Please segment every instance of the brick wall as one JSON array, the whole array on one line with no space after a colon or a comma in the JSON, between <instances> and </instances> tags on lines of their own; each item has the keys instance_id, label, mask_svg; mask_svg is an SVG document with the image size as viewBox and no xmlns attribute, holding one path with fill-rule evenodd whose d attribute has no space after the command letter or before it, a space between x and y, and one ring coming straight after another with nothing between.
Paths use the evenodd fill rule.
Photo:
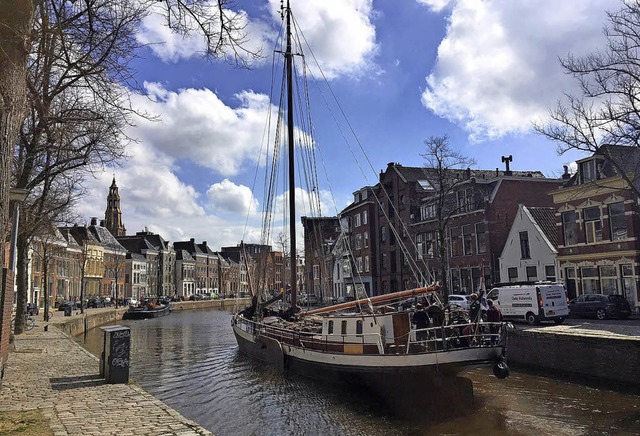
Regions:
<instances>
[{"instance_id":1,"label":"brick wall","mask_svg":"<svg viewBox=\"0 0 640 436\"><path fill-rule=\"evenodd\" d=\"M10 329L12 308L13 303L14 277L13 272L7 268L3 268L2 273L2 280L0 288L0 309L2 313L0 317L1 324L0 325L0 379L2 379L4 375L4 367L9 354L10 344L9 342L11 333Z\"/></svg>"}]
</instances>

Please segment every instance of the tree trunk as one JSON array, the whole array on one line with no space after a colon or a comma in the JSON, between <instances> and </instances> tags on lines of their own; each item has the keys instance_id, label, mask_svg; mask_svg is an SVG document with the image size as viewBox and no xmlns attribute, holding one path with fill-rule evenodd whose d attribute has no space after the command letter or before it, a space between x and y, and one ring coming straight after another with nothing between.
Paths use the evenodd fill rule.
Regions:
<instances>
[{"instance_id":1,"label":"tree trunk","mask_svg":"<svg viewBox=\"0 0 640 436\"><path fill-rule=\"evenodd\" d=\"M11 183L11 167L14 149L23 118L26 105L26 79L29 38L34 10L32 0L0 0L0 239L0 258L4 265L5 253L5 246L4 242L9 234L9 219L10 209L9 194ZM0 323L5 324L4 316L5 311L0 307ZM4 296L10 291L4 289L4 281L0 290ZM22 323L23 317L16 317L16 326ZM6 304L13 304L9 299L0 298ZM3 333L6 329L0 329Z\"/></svg>"},{"instance_id":2,"label":"tree trunk","mask_svg":"<svg viewBox=\"0 0 640 436\"><path fill-rule=\"evenodd\" d=\"M18 235L17 242L17 265L16 284L17 292L16 296L17 300L16 313L15 334L21 334L24 330L24 321L25 317L28 292L28 250L29 246L28 239L23 235Z\"/></svg>"}]
</instances>

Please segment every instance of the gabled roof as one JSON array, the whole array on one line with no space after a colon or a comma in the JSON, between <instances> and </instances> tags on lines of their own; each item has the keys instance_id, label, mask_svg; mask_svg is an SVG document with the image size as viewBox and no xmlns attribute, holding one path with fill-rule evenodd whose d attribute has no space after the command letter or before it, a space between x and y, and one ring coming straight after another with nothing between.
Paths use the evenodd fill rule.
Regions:
<instances>
[{"instance_id":1,"label":"gabled roof","mask_svg":"<svg viewBox=\"0 0 640 436\"><path fill-rule=\"evenodd\" d=\"M189 261L195 261L195 260L190 254L187 250L179 249L181 250L176 249L176 260ZM174 250L175 248L175 242L174 244Z\"/></svg>"},{"instance_id":2,"label":"gabled roof","mask_svg":"<svg viewBox=\"0 0 640 436\"><path fill-rule=\"evenodd\" d=\"M542 207L527 207L532 217L554 248L558 248L558 240L556 228L556 220L555 215L556 211L554 208Z\"/></svg>"},{"instance_id":3,"label":"gabled roof","mask_svg":"<svg viewBox=\"0 0 640 436\"><path fill-rule=\"evenodd\" d=\"M83 245L86 243L92 245L102 245L97 239L91 231L89 231L88 227L75 225L71 227L63 227L59 230L64 230L62 233L64 237L64 231L68 230L71 235L81 247Z\"/></svg>"},{"instance_id":4,"label":"gabled roof","mask_svg":"<svg viewBox=\"0 0 640 436\"><path fill-rule=\"evenodd\" d=\"M188 241L179 241L172 243L175 251L183 250L194 256L205 254L205 253L195 241L196 240L192 239Z\"/></svg>"},{"instance_id":5,"label":"gabled roof","mask_svg":"<svg viewBox=\"0 0 640 436\"><path fill-rule=\"evenodd\" d=\"M118 242L118 241L106 227L99 226L95 225L88 226L88 230L95 236L95 238L105 246L115 249L124 251L127 249Z\"/></svg>"},{"instance_id":6,"label":"gabled roof","mask_svg":"<svg viewBox=\"0 0 640 436\"><path fill-rule=\"evenodd\" d=\"M143 237L126 236L124 237L117 237L118 242L130 252L141 254L148 251L157 251L156 248L149 244L147 240Z\"/></svg>"}]
</instances>

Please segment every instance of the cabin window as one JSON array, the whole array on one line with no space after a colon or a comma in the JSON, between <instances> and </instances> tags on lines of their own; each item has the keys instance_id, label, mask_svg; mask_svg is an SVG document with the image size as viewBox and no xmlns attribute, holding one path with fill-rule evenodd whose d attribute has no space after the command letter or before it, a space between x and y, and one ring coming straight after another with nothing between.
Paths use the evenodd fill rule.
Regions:
<instances>
[{"instance_id":1,"label":"cabin window","mask_svg":"<svg viewBox=\"0 0 640 436\"><path fill-rule=\"evenodd\" d=\"M342 320L341 323L341 333L342 335L346 335L347 333L347 320Z\"/></svg>"},{"instance_id":2,"label":"cabin window","mask_svg":"<svg viewBox=\"0 0 640 436\"><path fill-rule=\"evenodd\" d=\"M602 224L600 214L600 207L593 207L591 208L587 208L583 210L583 214L585 225L585 239L586 243L593 243L597 242L602 241Z\"/></svg>"},{"instance_id":3,"label":"cabin window","mask_svg":"<svg viewBox=\"0 0 640 436\"><path fill-rule=\"evenodd\" d=\"M328 334L333 334L334 330L334 321L330 320L328 323Z\"/></svg>"},{"instance_id":4,"label":"cabin window","mask_svg":"<svg viewBox=\"0 0 640 436\"><path fill-rule=\"evenodd\" d=\"M627 238L627 228L625 218L624 203L620 202L609 205L609 218L610 224L611 240L618 240Z\"/></svg>"},{"instance_id":5,"label":"cabin window","mask_svg":"<svg viewBox=\"0 0 640 436\"><path fill-rule=\"evenodd\" d=\"M576 211L569 211L562 213L563 232L564 240L564 246L576 244L578 241L577 236Z\"/></svg>"},{"instance_id":6,"label":"cabin window","mask_svg":"<svg viewBox=\"0 0 640 436\"><path fill-rule=\"evenodd\" d=\"M362 336L363 332L363 321L361 320L357 320L356 323L356 333L357 335Z\"/></svg>"}]
</instances>

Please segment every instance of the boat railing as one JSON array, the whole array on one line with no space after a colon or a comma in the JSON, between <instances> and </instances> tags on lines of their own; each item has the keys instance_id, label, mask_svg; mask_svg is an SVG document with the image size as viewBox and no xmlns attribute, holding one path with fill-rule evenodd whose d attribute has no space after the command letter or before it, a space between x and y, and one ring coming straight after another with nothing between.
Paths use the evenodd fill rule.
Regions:
<instances>
[{"instance_id":1,"label":"boat railing","mask_svg":"<svg viewBox=\"0 0 640 436\"><path fill-rule=\"evenodd\" d=\"M483 347L502 347L506 345L506 326L501 322L484 322L480 323L455 324L421 329L415 329L410 332L406 346L405 352L409 353L417 351L445 351L453 349Z\"/></svg>"}]
</instances>

